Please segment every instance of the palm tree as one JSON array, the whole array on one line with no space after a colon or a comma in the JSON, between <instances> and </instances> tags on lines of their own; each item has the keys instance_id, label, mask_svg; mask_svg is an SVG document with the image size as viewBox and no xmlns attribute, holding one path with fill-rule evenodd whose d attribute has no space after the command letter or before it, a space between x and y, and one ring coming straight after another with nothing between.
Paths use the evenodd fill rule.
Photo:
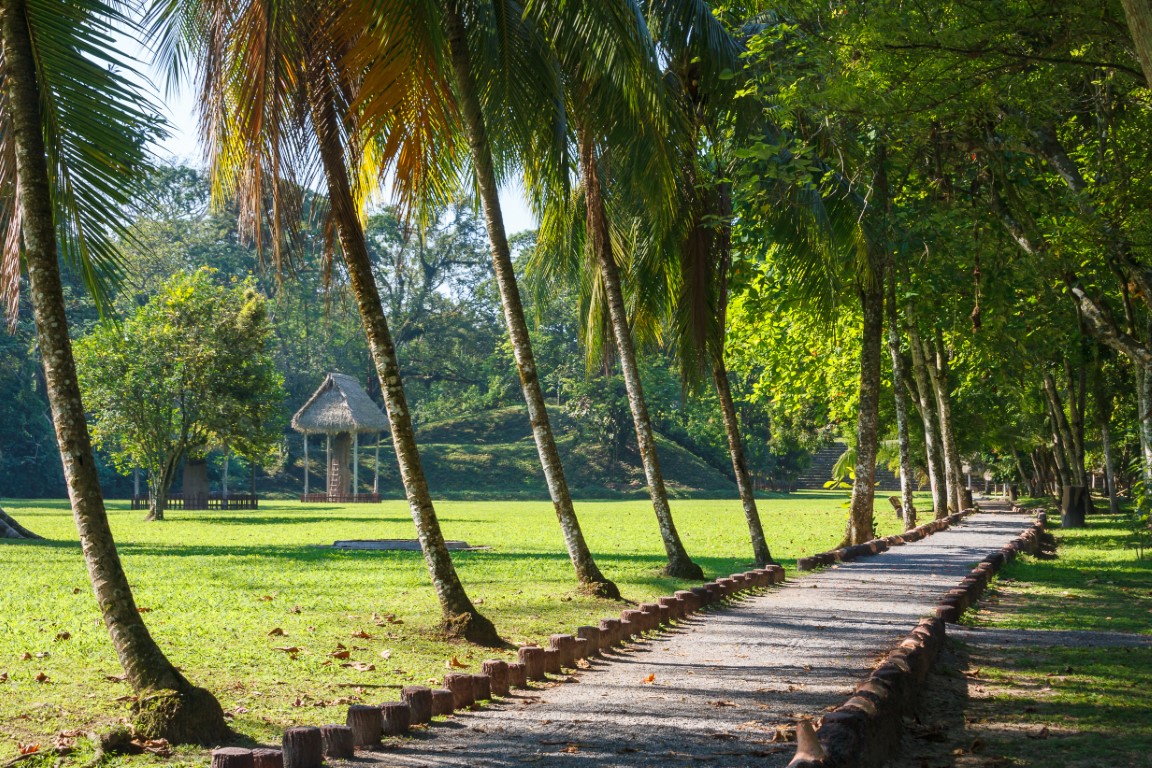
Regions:
<instances>
[{"instance_id":1,"label":"palm tree","mask_svg":"<svg viewBox=\"0 0 1152 768\"><path fill-rule=\"evenodd\" d=\"M42 538L24 527L2 509L0 509L0 538L15 539L24 539L37 540Z\"/></svg>"},{"instance_id":2,"label":"palm tree","mask_svg":"<svg viewBox=\"0 0 1152 768\"><path fill-rule=\"evenodd\" d=\"M545 39L517 3L498 0L493 3L444 0L443 27L452 64L456 94L471 155L472 169L485 215L495 276L536 444L549 492L579 581L590 593L619 599L619 589L600 572L585 541L574 508L540 384L498 196L499 183L496 160L484 106L495 112L510 111L513 121L533 128L555 116L556 73ZM486 27L498 19L499 39L491 47L504 71L491 79L497 81L494 87L483 89L478 79L476 59L470 45L469 34L486 39L492 31ZM523 151L523 162L546 174L547 156L553 151L545 140L538 145L539 133L525 137L512 126L513 148ZM482 92L494 93L513 103L483 104ZM507 61L514 61L518 71L508 71ZM534 144L544 152L530 157ZM536 99L522 99L525 93L531 93Z\"/></svg>"},{"instance_id":3,"label":"palm tree","mask_svg":"<svg viewBox=\"0 0 1152 768\"><path fill-rule=\"evenodd\" d=\"M215 193L238 197L247 231L261 247L266 226L276 260L293 236L292 224L299 220L303 181L316 159L328 194L330 224L336 236L380 381L402 480L426 564L441 606L444 632L487 646L502 643L493 625L470 601L451 560L426 482L393 343L371 267L359 211L369 192L365 183L396 161L402 174L425 157L419 148L448 131L447 95L437 90L439 57L422 46L431 39L434 21L427 6L399 1L385 4L256 0L240 5L229 2L186 4L173 1L155 10L151 30L171 74L183 75L189 60L199 65L203 131L207 139ZM360 106L366 92L371 92L378 112L398 119L388 127L409 140L404 144L372 145L373 132L383 130L366 119ZM408 190L411 195L432 194L416 175Z\"/></svg>"},{"instance_id":4,"label":"palm tree","mask_svg":"<svg viewBox=\"0 0 1152 768\"><path fill-rule=\"evenodd\" d=\"M132 23L113 7L94 0L75 0L64 6L39 0L5 0L0 18L0 47L2 51L0 123L0 220L3 226L2 271L10 300L22 258L26 265L38 341L44 363L46 387L81 546L97 601L123 669L138 696L135 711L135 731L146 738L164 738L174 742L212 742L228 735L222 709L212 694L189 683L160 650L137 609L110 530L89 437L69 335L58 257L60 251L83 271L97 295L117 259L113 238L126 233L118 213L135 189L149 163L143 148L153 120L139 92L119 73L130 67L108 46L107 27L133 28Z\"/></svg>"}]
</instances>

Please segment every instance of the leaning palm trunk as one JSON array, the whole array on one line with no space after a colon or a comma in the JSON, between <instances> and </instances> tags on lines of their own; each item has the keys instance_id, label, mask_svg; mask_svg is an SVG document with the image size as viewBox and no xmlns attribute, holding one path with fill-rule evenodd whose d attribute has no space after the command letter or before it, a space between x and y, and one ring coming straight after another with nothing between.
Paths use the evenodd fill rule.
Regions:
<instances>
[{"instance_id":1,"label":"leaning palm trunk","mask_svg":"<svg viewBox=\"0 0 1152 768\"><path fill-rule=\"evenodd\" d=\"M924 430L926 459L933 501L933 509L935 518L939 519L947 516L948 492L943 463L944 453L939 433L939 423L936 413L936 406L919 333L915 325L909 321L907 328L913 365L913 375L915 380L918 409L920 413Z\"/></svg>"},{"instance_id":2,"label":"leaning palm trunk","mask_svg":"<svg viewBox=\"0 0 1152 768\"><path fill-rule=\"evenodd\" d=\"M458 2L449 2L444 15L444 23L476 177L484 210L495 274L534 438L545 479L577 578L583 588L595 595L616 599L620 597L619 588L601 573L584 538L574 507L543 395L504 225L498 194L498 186L492 154L467 46L464 24Z\"/></svg>"},{"instance_id":3,"label":"leaning palm trunk","mask_svg":"<svg viewBox=\"0 0 1152 768\"><path fill-rule=\"evenodd\" d=\"M585 197L587 235L600 270L610 322L634 424L635 433L650 495L657 518L668 561L664 571L667 575L688 579L703 579L703 571L687 554L674 523L656 448L655 435L646 406L618 268L614 257L600 185L594 142L589 132L583 128L579 133L581 173Z\"/></svg>"},{"instance_id":4,"label":"leaning palm trunk","mask_svg":"<svg viewBox=\"0 0 1152 768\"><path fill-rule=\"evenodd\" d=\"M856 545L871 539L874 534L875 473L878 451L879 425L879 404L881 373L881 348L883 344L883 270L874 266L871 284L865 285L861 291L863 315L863 331L861 345L861 364L855 478L844 545Z\"/></svg>"},{"instance_id":5,"label":"leaning palm trunk","mask_svg":"<svg viewBox=\"0 0 1152 768\"><path fill-rule=\"evenodd\" d=\"M0 509L0 539L18 539L41 540L41 537L25 528L17 521L9 515L2 509Z\"/></svg>"},{"instance_id":6,"label":"leaning palm trunk","mask_svg":"<svg viewBox=\"0 0 1152 768\"><path fill-rule=\"evenodd\" d=\"M893 388L897 426L900 464L901 502L902 513L905 531L916 527L916 513L913 498L911 455L907 407L904 384L905 376L898 322L898 311L895 301L895 271L890 271L887 287L888 345L892 362Z\"/></svg>"},{"instance_id":7,"label":"leaning palm trunk","mask_svg":"<svg viewBox=\"0 0 1152 768\"><path fill-rule=\"evenodd\" d=\"M40 109L41 97L25 3L21 0L5 1L0 26L0 47L3 51L17 172L16 198L22 222L22 235L38 343L42 353L47 392L75 520L94 593L121 664L138 697L135 707L135 729L144 738L164 738L174 742L216 742L229 733L220 705L210 692L192 686L165 656L151 636L135 603L110 530L85 418L69 334L58 260L57 239Z\"/></svg>"},{"instance_id":8,"label":"leaning palm trunk","mask_svg":"<svg viewBox=\"0 0 1152 768\"><path fill-rule=\"evenodd\" d=\"M356 209L339 132L339 121L326 80L321 73L312 73L308 87L309 106L317 137L319 153L327 184L332 213L348 273L381 385L401 476L424 558L440 603L446 632L483 645L496 646L502 642L493 624L477 610L468 597L456 571L439 525L422 466L394 346L373 274L362 227Z\"/></svg>"},{"instance_id":9,"label":"leaning palm trunk","mask_svg":"<svg viewBox=\"0 0 1152 768\"><path fill-rule=\"evenodd\" d=\"M757 565L762 566L774 563L766 540L755 497L755 491L748 471L740 433L739 422L733 399L722 352L714 360L712 368L714 384L721 407L730 456L737 485L749 530L754 555Z\"/></svg>"}]
</instances>

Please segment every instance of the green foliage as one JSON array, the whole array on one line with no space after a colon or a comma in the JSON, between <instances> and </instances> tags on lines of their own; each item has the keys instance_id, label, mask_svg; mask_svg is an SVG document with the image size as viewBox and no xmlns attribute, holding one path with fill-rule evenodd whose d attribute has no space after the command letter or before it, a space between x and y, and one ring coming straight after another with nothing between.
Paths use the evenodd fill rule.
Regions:
<instances>
[{"instance_id":1,"label":"green foliage","mask_svg":"<svg viewBox=\"0 0 1152 768\"><path fill-rule=\"evenodd\" d=\"M161 286L157 295L119 324L105 323L76 343L76 354L86 406L93 414L93 441L110 455L118 468L125 473L136 467L145 468L156 482L170 483L174 466L185 456L199 457L211 448L227 446L255 462L267 458L279 441L283 384L269 353L270 331L265 300L250 281L226 287L215 283L213 270L203 268L190 274L178 272Z\"/></svg>"}]
</instances>

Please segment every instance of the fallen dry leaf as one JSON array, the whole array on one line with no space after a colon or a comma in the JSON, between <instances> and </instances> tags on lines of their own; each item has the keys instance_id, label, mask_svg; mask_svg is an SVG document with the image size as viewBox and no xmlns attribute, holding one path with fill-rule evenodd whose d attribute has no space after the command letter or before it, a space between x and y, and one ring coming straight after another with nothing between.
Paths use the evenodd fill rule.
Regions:
<instances>
[{"instance_id":1,"label":"fallen dry leaf","mask_svg":"<svg viewBox=\"0 0 1152 768\"><path fill-rule=\"evenodd\" d=\"M112 682L124 682L128 679L126 674L121 674L119 675L106 675L104 678L105 681Z\"/></svg>"},{"instance_id":2,"label":"fallen dry leaf","mask_svg":"<svg viewBox=\"0 0 1152 768\"><path fill-rule=\"evenodd\" d=\"M72 594L80 594L82 590L81 589L80 587L74 587L72 591Z\"/></svg>"},{"instance_id":3,"label":"fallen dry leaf","mask_svg":"<svg viewBox=\"0 0 1152 768\"><path fill-rule=\"evenodd\" d=\"M645 677L641 680L642 684L654 684L656 677L654 673Z\"/></svg>"},{"instance_id":4,"label":"fallen dry leaf","mask_svg":"<svg viewBox=\"0 0 1152 768\"><path fill-rule=\"evenodd\" d=\"M392 654L391 650L385 649L380 652L380 656L385 659L390 659Z\"/></svg>"},{"instance_id":5,"label":"fallen dry leaf","mask_svg":"<svg viewBox=\"0 0 1152 768\"><path fill-rule=\"evenodd\" d=\"M40 749L40 743L32 743L26 744L22 743L18 743L18 750L21 755L28 755L37 753Z\"/></svg>"},{"instance_id":6,"label":"fallen dry leaf","mask_svg":"<svg viewBox=\"0 0 1152 768\"><path fill-rule=\"evenodd\" d=\"M294 660L301 651L301 648L294 646L283 646L279 647L275 647L274 650L285 653L289 656L289 658Z\"/></svg>"},{"instance_id":7,"label":"fallen dry leaf","mask_svg":"<svg viewBox=\"0 0 1152 768\"><path fill-rule=\"evenodd\" d=\"M268 636L273 637L280 637L287 636L285 632L281 627L276 627L268 632Z\"/></svg>"},{"instance_id":8,"label":"fallen dry leaf","mask_svg":"<svg viewBox=\"0 0 1152 768\"><path fill-rule=\"evenodd\" d=\"M342 664L341 667L353 669L357 671L375 671L376 668L374 664L360 661Z\"/></svg>"},{"instance_id":9,"label":"fallen dry leaf","mask_svg":"<svg viewBox=\"0 0 1152 768\"><path fill-rule=\"evenodd\" d=\"M351 637L362 639L371 639L374 637L363 630L358 630L352 633Z\"/></svg>"},{"instance_id":10,"label":"fallen dry leaf","mask_svg":"<svg viewBox=\"0 0 1152 768\"><path fill-rule=\"evenodd\" d=\"M274 597L270 595L264 595L258 598L258 600L262 602L268 602L274 600Z\"/></svg>"},{"instance_id":11,"label":"fallen dry leaf","mask_svg":"<svg viewBox=\"0 0 1152 768\"><path fill-rule=\"evenodd\" d=\"M446 668L467 668L471 665L461 662L455 655L450 660L446 662Z\"/></svg>"},{"instance_id":12,"label":"fallen dry leaf","mask_svg":"<svg viewBox=\"0 0 1152 768\"><path fill-rule=\"evenodd\" d=\"M153 611L153 609L149 607L141 606L136 608L139 614L149 613Z\"/></svg>"},{"instance_id":13,"label":"fallen dry leaf","mask_svg":"<svg viewBox=\"0 0 1152 768\"><path fill-rule=\"evenodd\" d=\"M32 655L28 652L24 652L21 657L21 660L27 661L33 659Z\"/></svg>"},{"instance_id":14,"label":"fallen dry leaf","mask_svg":"<svg viewBox=\"0 0 1152 768\"><path fill-rule=\"evenodd\" d=\"M43 651L41 652L37 652L35 655L36 658L41 659L50 657L50 652Z\"/></svg>"},{"instance_id":15,"label":"fallen dry leaf","mask_svg":"<svg viewBox=\"0 0 1152 768\"><path fill-rule=\"evenodd\" d=\"M171 756L172 752L171 746L167 740L163 739L144 740L136 739L131 742L132 744L143 751L163 757Z\"/></svg>"},{"instance_id":16,"label":"fallen dry leaf","mask_svg":"<svg viewBox=\"0 0 1152 768\"><path fill-rule=\"evenodd\" d=\"M9 680L9 676L7 672L6 671L4 672L0 672L0 683L3 683L8 681Z\"/></svg>"},{"instance_id":17,"label":"fallen dry leaf","mask_svg":"<svg viewBox=\"0 0 1152 768\"><path fill-rule=\"evenodd\" d=\"M71 638L71 634L66 631L60 631L55 637L55 641L66 641Z\"/></svg>"},{"instance_id":18,"label":"fallen dry leaf","mask_svg":"<svg viewBox=\"0 0 1152 768\"><path fill-rule=\"evenodd\" d=\"M294 605L289 612L293 614L298 614L302 613L302 607L299 605Z\"/></svg>"},{"instance_id":19,"label":"fallen dry leaf","mask_svg":"<svg viewBox=\"0 0 1152 768\"><path fill-rule=\"evenodd\" d=\"M41 672L36 675L35 680L39 683L44 683L49 681L49 677L45 673Z\"/></svg>"},{"instance_id":20,"label":"fallen dry leaf","mask_svg":"<svg viewBox=\"0 0 1152 768\"><path fill-rule=\"evenodd\" d=\"M350 658L350 651L346 650L339 650L329 654L330 658L340 659L342 660Z\"/></svg>"}]
</instances>

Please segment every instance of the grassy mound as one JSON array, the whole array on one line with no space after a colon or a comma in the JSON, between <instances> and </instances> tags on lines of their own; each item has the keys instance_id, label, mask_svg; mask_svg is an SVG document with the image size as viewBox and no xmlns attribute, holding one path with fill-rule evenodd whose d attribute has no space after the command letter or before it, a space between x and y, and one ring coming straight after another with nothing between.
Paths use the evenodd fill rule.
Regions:
<instances>
[{"instance_id":1,"label":"grassy mound","mask_svg":"<svg viewBox=\"0 0 1152 768\"><path fill-rule=\"evenodd\" d=\"M429 485L437 497L452 499L548 499L548 495L525 407L510 407L431 423L418 430L422 458ZM627 449L614 459L604 447L581 440L575 425L559 411L551 410L550 414L571 492L575 498L641 498L647 495L643 470L637 452ZM735 494L735 485L723 474L681 446L658 436L658 450L669 493L674 496L706 498ZM381 455L381 488L388 496L403 495L393 459Z\"/></svg>"}]
</instances>

